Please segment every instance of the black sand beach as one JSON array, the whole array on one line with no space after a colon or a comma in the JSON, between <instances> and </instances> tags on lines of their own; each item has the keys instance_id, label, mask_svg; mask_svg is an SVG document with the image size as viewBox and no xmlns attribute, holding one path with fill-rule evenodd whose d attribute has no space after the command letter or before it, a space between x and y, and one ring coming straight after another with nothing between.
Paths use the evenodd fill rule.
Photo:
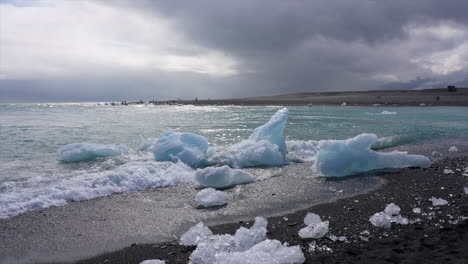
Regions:
<instances>
[{"instance_id":1,"label":"black sand beach","mask_svg":"<svg viewBox=\"0 0 468 264\"><path fill-rule=\"evenodd\" d=\"M311 208L282 216L268 218L268 238L287 242L291 245L300 245L306 257L306 263L468 263L468 195L464 194L464 186L468 186L468 177L463 175L464 168L468 167L468 157L440 159L427 169L410 168L381 175L388 182L376 190L363 194L329 203L312 206ZM76 262L80 264L103 263L137 263L149 259L162 259L169 263L187 263L193 247L180 246L175 241L158 244L134 244L115 252ZM304 227L303 219L307 212L317 213L325 220L330 221L330 234L346 237L346 242L334 241L327 237L317 240L315 252L309 248L314 239L301 239L298 235L298 230ZM368 220L371 215L384 209L386 205L392 202L402 207L401 214L413 220L418 218L422 221L407 225L392 224L391 230L374 227ZM248 226L253 222L243 222L209 227L216 233L233 233L241 226ZM441 206L433 206L429 199L433 197L446 199L450 204ZM414 207L421 207L421 215L411 211ZM451 169L455 173L445 174L444 169Z\"/></svg>"}]
</instances>

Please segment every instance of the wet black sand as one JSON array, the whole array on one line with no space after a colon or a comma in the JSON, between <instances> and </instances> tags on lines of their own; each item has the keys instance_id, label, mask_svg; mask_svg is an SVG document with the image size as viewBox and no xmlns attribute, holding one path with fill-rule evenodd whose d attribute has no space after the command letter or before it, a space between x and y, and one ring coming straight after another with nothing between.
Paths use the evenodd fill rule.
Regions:
<instances>
[{"instance_id":1,"label":"wet black sand","mask_svg":"<svg viewBox=\"0 0 468 264\"><path fill-rule=\"evenodd\" d=\"M309 210L301 211L283 216L269 218L268 231L268 238L287 242L291 245L300 245L306 257L306 263L468 263L468 220L460 218L468 215L468 195L464 194L463 186L468 186L468 176L462 176L464 168L468 166L468 157L442 159L436 162L428 169L411 168L384 175L388 183L374 191L330 203L313 206ZM81 264L90 263L139 263L144 260L156 258L166 260L166 263L187 263L193 247L178 246L177 240L169 243L156 244L132 245L119 251L76 262ZM308 211L321 215L323 220L330 220L330 234L347 237L347 242L333 241L328 238L315 240L322 250L309 251L309 247L313 239L301 239L297 234L299 229L303 227L303 218ZM368 220L371 215L382 210L390 201L402 207L401 214L411 219L420 218L422 222L406 225L393 224L390 230L374 227ZM250 222L210 226L214 233L234 233L239 226L249 226ZM429 200L432 196L445 199L450 203L448 205L433 207ZM422 213L418 214L411 212L414 207L421 208ZM443 174L445 168L454 170L454 174ZM369 231L370 235L361 234L365 229Z\"/></svg>"}]
</instances>

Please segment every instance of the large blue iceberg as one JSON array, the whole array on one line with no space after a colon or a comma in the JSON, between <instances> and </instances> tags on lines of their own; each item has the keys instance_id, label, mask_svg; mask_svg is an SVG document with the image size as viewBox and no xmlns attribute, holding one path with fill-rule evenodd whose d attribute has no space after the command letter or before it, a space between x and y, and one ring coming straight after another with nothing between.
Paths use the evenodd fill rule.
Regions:
<instances>
[{"instance_id":1,"label":"large blue iceberg","mask_svg":"<svg viewBox=\"0 0 468 264\"><path fill-rule=\"evenodd\" d=\"M368 134L364 133L350 139L344 140L328 140L320 141L318 145L319 150L316 156L316 160L311 169L325 176L336 176L336 177L353 175L368 171L387 168L423 167L424 168L430 167L431 163L427 157L420 155L410 155L405 152L396 151L388 153L375 152L370 149L372 145L378 141L376 134Z\"/></svg>"},{"instance_id":2,"label":"large blue iceberg","mask_svg":"<svg viewBox=\"0 0 468 264\"><path fill-rule=\"evenodd\" d=\"M108 157L120 155L128 152L128 147L124 145L105 144L87 143L72 143L74 144L69 144L62 147L58 150L59 155L61 156L61 160L67 162L71 162L88 161L93 160L99 157Z\"/></svg>"},{"instance_id":3,"label":"large blue iceberg","mask_svg":"<svg viewBox=\"0 0 468 264\"><path fill-rule=\"evenodd\" d=\"M156 161L175 161L179 160L192 167L199 167L204 165L206 161L206 154L208 147L207 139L202 136L191 133L165 132L160 137L152 148Z\"/></svg>"},{"instance_id":4,"label":"large blue iceberg","mask_svg":"<svg viewBox=\"0 0 468 264\"><path fill-rule=\"evenodd\" d=\"M255 129L248 139L234 145L224 150L215 150L210 152L209 159L210 163L215 163L226 164L237 168L261 166L277 166L285 164L286 160L286 145L284 135L284 130L288 117L288 112L287 108L283 108L275 113L267 123Z\"/></svg>"}]
</instances>

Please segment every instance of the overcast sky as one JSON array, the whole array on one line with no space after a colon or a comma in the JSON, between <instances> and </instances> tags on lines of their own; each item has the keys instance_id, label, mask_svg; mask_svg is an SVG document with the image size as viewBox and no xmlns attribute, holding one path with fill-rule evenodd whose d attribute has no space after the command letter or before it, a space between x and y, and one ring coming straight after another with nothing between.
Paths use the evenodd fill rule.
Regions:
<instances>
[{"instance_id":1,"label":"overcast sky","mask_svg":"<svg viewBox=\"0 0 468 264\"><path fill-rule=\"evenodd\" d=\"M449 84L468 87L468 0L329 0L325 1L275 0L198 1L99 0L0 0L0 102L79 101L144 100L181 98L226 98L314 91L409 89L443 87Z\"/></svg>"}]
</instances>

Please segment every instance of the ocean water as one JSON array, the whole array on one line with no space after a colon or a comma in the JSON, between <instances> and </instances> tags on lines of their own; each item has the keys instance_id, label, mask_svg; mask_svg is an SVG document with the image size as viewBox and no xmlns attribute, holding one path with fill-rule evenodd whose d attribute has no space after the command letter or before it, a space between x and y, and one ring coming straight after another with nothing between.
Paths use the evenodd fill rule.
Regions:
<instances>
[{"instance_id":1,"label":"ocean water","mask_svg":"<svg viewBox=\"0 0 468 264\"><path fill-rule=\"evenodd\" d=\"M53 104L0 104L0 218L7 218L32 210L61 205L78 200L86 200L115 193L138 191L154 187L161 187L194 182L190 175L194 171L183 163L155 162L152 153L138 150L147 138L156 138L165 131L191 132L206 137L211 146L228 146L247 138L255 128L265 123L281 107L211 106L160 106L148 105L114 106L91 103L57 103ZM468 107L289 107L289 117L285 132L286 140L318 140L351 138L361 133L374 133L382 139L375 149L396 148L413 144L457 139L461 141L468 141ZM67 144L82 142L127 145L131 150L125 155L85 162L71 163L60 162L57 150ZM249 169L254 174L264 179L274 176L276 172L275 168Z\"/></svg>"}]
</instances>

